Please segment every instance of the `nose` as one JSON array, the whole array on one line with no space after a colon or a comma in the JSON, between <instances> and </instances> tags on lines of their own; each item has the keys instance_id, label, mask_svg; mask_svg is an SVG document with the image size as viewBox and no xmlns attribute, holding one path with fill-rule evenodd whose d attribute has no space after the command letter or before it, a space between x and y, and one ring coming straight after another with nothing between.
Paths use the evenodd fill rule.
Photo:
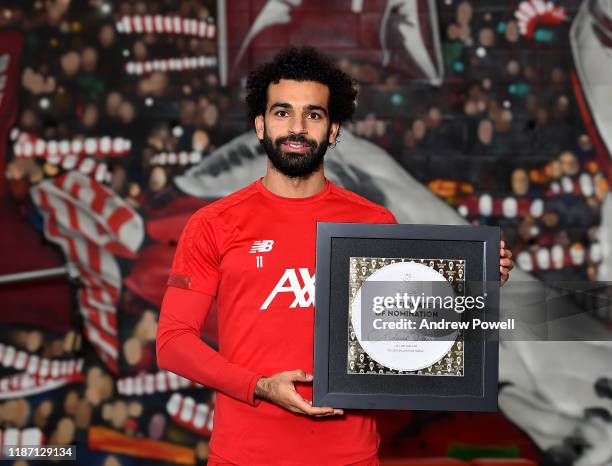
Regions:
<instances>
[{"instance_id":1,"label":"nose","mask_svg":"<svg viewBox=\"0 0 612 466\"><path fill-rule=\"evenodd\" d=\"M291 121L291 124L289 129L289 133L292 134L303 134L307 133L305 122L303 117L301 116L294 116Z\"/></svg>"}]
</instances>

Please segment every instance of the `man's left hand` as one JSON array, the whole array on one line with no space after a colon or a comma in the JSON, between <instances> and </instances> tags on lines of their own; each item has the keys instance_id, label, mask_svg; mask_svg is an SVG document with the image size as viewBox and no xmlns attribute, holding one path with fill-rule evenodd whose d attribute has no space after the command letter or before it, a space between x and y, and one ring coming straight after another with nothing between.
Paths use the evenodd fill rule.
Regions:
<instances>
[{"instance_id":1,"label":"man's left hand","mask_svg":"<svg viewBox=\"0 0 612 466\"><path fill-rule=\"evenodd\" d=\"M502 286L505 284L509 277L510 272L514 267L514 262L512 259L512 253L509 249L505 249L505 241L502 240L500 244L500 277Z\"/></svg>"}]
</instances>

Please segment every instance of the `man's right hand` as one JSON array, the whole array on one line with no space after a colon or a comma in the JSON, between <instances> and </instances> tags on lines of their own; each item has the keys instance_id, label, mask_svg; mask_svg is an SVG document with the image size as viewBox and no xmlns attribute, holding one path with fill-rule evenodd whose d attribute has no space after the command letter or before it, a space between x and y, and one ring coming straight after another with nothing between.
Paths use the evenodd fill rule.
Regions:
<instances>
[{"instance_id":1,"label":"man's right hand","mask_svg":"<svg viewBox=\"0 0 612 466\"><path fill-rule=\"evenodd\" d=\"M255 391L255 395L292 412L315 417L324 417L338 415L344 415L343 410L329 407L313 407L312 402L304 399L295 389L294 382L312 383L312 374L307 374L302 370L294 370L278 373L270 377L261 377L257 383Z\"/></svg>"}]
</instances>

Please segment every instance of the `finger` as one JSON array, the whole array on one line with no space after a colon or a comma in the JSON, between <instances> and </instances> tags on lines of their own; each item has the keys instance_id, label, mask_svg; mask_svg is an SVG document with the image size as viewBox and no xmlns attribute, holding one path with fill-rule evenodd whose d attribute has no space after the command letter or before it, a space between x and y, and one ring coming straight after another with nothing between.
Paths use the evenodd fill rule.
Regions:
<instances>
[{"instance_id":1,"label":"finger","mask_svg":"<svg viewBox=\"0 0 612 466\"><path fill-rule=\"evenodd\" d=\"M513 257L512 251L508 249L506 249L505 252L505 256L510 259Z\"/></svg>"},{"instance_id":2,"label":"finger","mask_svg":"<svg viewBox=\"0 0 612 466\"><path fill-rule=\"evenodd\" d=\"M307 401L296 392L293 392L290 396L290 400L291 404L300 410L304 414L312 416L330 414L333 412L333 409L329 407L315 407L311 406L311 402Z\"/></svg>"},{"instance_id":3,"label":"finger","mask_svg":"<svg viewBox=\"0 0 612 466\"><path fill-rule=\"evenodd\" d=\"M307 404L306 404L304 409L303 410L306 415L313 416L329 416L333 415L333 409L330 407L314 407Z\"/></svg>"},{"instance_id":4,"label":"finger","mask_svg":"<svg viewBox=\"0 0 612 466\"><path fill-rule=\"evenodd\" d=\"M315 415L311 417L320 418L322 418L331 417L335 415L332 413L326 413L328 414L319 415Z\"/></svg>"},{"instance_id":5,"label":"finger","mask_svg":"<svg viewBox=\"0 0 612 466\"><path fill-rule=\"evenodd\" d=\"M333 415L333 409L330 407L315 407L309 406L308 410L305 413L310 416L329 416Z\"/></svg>"},{"instance_id":6,"label":"finger","mask_svg":"<svg viewBox=\"0 0 612 466\"><path fill-rule=\"evenodd\" d=\"M306 415L313 416L323 416L332 415L334 410L330 407L314 407L306 403L304 405L303 411Z\"/></svg>"},{"instance_id":7,"label":"finger","mask_svg":"<svg viewBox=\"0 0 612 466\"><path fill-rule=\"evenodd\" d=\"M345 412L341 409L331 408L332 409L332 413L329 414L336 415L343 415L344 413ZM312 401L308 400L304 400L311 406L312 406Z\"/></svg>"},{"instance_id":8,"label":"finger","mask_svg":"<svg viewBox=\"0 0 612 466\"><path fill-rule=\"evenodd\" d=\"M504 250L505 248L505 242L506 241L502 240L500 242L500 249Z\"/></svg>"},{"instance_id":9,"label":"finger","mask_svg":"<svg viewBox=\"0 0 612 466\"><path fill-rule=\"evenodd\" d=\"M512 266L513 262L511 259L507 258L504 258L500 259L500 266L506 267L510 268L508 267Z\"/></svg>"},{"instance_id":10,"label":"finger","mask_svg":"<svg viewBox=\"0 0 612 466\"><path fill-rule=\"evenodd\" d=\"M314 414L310 416L317 418L322 418L334 416L333 411L331 411L324 414Z\"/></svg>"},{"instance_id":11,"label":"finger","mask_svg":"<svg viewBox=\"0 0 612 466\"><path fill-rule=\"evenodd\" d=\"M307 382L311 382L313 378L312 374L308 374L303 371L304 370L299 369L297 370L291 371L289 372L290 380L292 381Z\"/></svg>"},{"instance_id":12,"label":"finger","mask_svg":"<svg viewBox=\"0 0 612 466\"><path fill-rule=\"evenodd\" d=\"M316 409L323 409L327 411L325 412L331 415L341 415L345 413L342 409L338 409L330 407L316 407L312 406L312 401L308 400L305 400L309 405L311 408Z\"/></svg>"},{"instance_id":13,"label":"finger","mask_svg":"<svg viewBox=\"0 0 612 466\"><path fill-rule=\"evenodd\" d=\"M316 414L306 411L294 406L289 406L288 409L292 412L299 415L314 417L319 418L328 417L330 417L334 414L331 412L327 412L320 414Z\"/></svg>"}]
</instances>

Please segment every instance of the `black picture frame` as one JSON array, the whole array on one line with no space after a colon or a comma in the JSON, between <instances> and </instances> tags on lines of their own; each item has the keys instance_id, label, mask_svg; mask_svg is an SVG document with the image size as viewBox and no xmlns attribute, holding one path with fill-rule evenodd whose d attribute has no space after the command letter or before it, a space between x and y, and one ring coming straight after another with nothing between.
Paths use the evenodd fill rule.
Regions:
<instances>
[{"instance_id":1,"label":"black picture frame","mask_svg":"<svg viewBox=\"0 0 612 466\"><path fill-rule=\"evenodd\" d=\"M500 231L498 227L476 226L331 223L319 222L317 226L313 405L353 409L436 410L497 411L499 352L498 330L480 330L466 336L464 347L469 356L464 356L465 366L461 377L445 377L409 374L354 374L348 372L347 359L349 289L347 282L350 256L430 258L436 256L453 260L468 257L474 267L465 269L466 279L477 282L485 289L487 321L496 321L499 317L499 265Z\"/></svg>"}]
</instances>

